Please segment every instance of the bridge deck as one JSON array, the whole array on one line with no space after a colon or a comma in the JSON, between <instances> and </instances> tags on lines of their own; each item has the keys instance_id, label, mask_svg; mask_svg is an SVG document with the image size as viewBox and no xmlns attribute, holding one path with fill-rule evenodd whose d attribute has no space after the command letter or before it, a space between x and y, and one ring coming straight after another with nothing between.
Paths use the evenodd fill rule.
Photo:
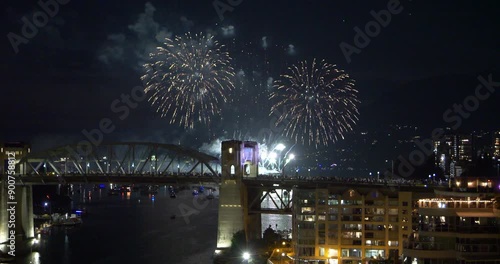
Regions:
<instances>
[{"instance_id":1,"label":"bridge deck","mask_svg":"<svg viewBox=\"0 0 500 264\"><path fill-rule=\"evenodd\" d=\"M111 183L134 184L148 183L149 184L170 184L181 183L204 182L215 182L214 178L210 177L186 177L178 176L180 177L164 176L135 176L131 175L115 176L103 176L86 175L82 176L52 176L48 177L32 176L25 176L17 177L17 183L20 184L34 185L55 184L69 184L102 183Z\"/></svg>"},{"instance_id":2,"label":"bridge deck","mask_svg":"<svg viewBox=\"0 0 500 264\"><path fill-rule=\"evenodd\" d=\"M139 174L124 174L120 175L114 174L77 174L75 175L64 175L60 176L50 175L41 175L37 176L27 175L17 176L16 180L18 184L36 185L41 184L70 184L93 183L124 183L128 184L143 183L162 184L181 183L204 182L212 182L219 183L221 177L204 175L195 176L191 175L161 175ZM248 187L273 188L285 188L290 189L294 187L307 188L353 187L378 188L393 188L401 191L428 190L432 190L436 188L445 188L448 186L441 184L426 185L412 182L397 183L393 182L374 182L352 181L341 181L330 179L300 179L288 178L284 179L274 178L244 178L243 183Z\"/></svg>"}]
</instances>

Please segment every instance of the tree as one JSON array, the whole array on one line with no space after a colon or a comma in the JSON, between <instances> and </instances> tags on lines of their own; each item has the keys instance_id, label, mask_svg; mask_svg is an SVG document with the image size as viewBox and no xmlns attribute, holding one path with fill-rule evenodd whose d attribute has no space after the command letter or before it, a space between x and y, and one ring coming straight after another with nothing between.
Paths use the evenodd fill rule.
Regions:
<instances>
[{"instance_id":1,"label":"tree","mask_svg":"<svg viewBox=\"0 0 500 264\"><path fill-rule=\"evenodd\" d=\"M246 247L246 235L244 230L240 230L234 234L232 239L231 242L231 252L240 252L240 251L245 249Z\"/></svg>"},{"instance_id":2,"label":"tree","mask_svg":"<svg viewBox=\"0 0 500 264\"><path fill-rule=\"evenodd\" d=\"M266 243L268 247L269 246L273 245L280 240L280 238L279 234L276 233L274 229L271 228L271 224L264 232L263 235L263 239Z\"/></svg>"}]
</instances>

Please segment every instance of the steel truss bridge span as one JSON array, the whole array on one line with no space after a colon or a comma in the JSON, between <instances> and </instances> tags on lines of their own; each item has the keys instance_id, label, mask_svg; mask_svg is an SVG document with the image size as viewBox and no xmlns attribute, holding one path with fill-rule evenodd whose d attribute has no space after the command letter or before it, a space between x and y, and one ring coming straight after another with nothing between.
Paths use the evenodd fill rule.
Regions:
<instances>
[{"instance_id":1,"label":"steel truss bridge span","mask_svg":"<svg viewBox=\"0 0 500 264\"><path fill-rule=\"evenodd\" d=\"M18 164L21 181L30 182L55 182L59 181L72 182L107 181L111 178L114 183L117 178L132 180L137 183L146 181L160 182L159 177L184 178L205 178L209 178L213 181L219 182L218 166L221 166L218 158L195 150L172 144L165 144L146 142L116 142L114 143L104 143L97 146L83 146L75 144L62 146L39 152L30 153L22 158Z\"/></svg>"}]
</instances>

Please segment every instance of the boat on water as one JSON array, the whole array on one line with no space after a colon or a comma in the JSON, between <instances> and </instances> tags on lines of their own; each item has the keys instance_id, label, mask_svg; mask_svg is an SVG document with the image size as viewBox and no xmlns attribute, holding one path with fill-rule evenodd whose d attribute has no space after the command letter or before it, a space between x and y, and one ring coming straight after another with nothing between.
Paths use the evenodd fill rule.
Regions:
<instances>
[{"instance_id":1,"label":"boat on water","mask_svg":"<svg viewBox=\"0 0 500 264\"><path fill-rule=\"evenodd\" d=\"M128 185L125 185L121 187L120 190L122 193L130 192L132 191L132 187Z\"/></svg>"},{"instance_id":2,"label":"boat on water","mask_svg":"<svg viewBox=\"0 0 500 264\"><path fill-rule=\"evenodd\" d=\"M143 186L143 187L140 192L141 195L154 195L158 194L158 186Z\"/></svg>"},{"instance_id":3,"label":"boat on water","mask_svg":"<svg viewBox=\"0 0 500 264\"><path fill-rule=\"evenodd\" d=\"M111 196L116 195L120 195L121 193L121 191L117 189L111 189L108 191L108 195Z\"/></svg>"},{"instance_id":4,"label":"boat on water","mask_svg":"<svg viewBox=\"0 0 500 264\"><path fill-rule=\"evenodd\" d=\"M76 218L70 218L67 220L62 222L62 225L65 226L77 226L82 224L83 222L81 218L74 217Z\"/></svg>"},{"instance_id":5,"label":"boat on water","mask_svg":"<svg viewBox=\"0 0 500 264\"><path fill-rule=\"evenodd\" d=\"M62 216L55 216L53 217L52 226L64 226L69 227L81 225L83 222L81 218L75 214L71 214L68 218L68 215Z\"/></svg>"},{"instance_id":6,"label":"boat on water","mask_svg":"<svg viewBox=\"0 0 500 264\"><path fill-rule=\"evenodd\" d=\"M44 223L39 227L35 228L35 234L46 234L50 233L50 229L52 225L49 223Z\"/></svg>"},{"instance_id":7,"label":"boat on water","mask_svg":"<svg viewBox=\"0 0 500 264\"><path fill-rule=\"evenodd\" d=\"M72 211L72 214L74 214L78 217L86 217L88 214L88 212L86 208L84 207L77 207L76 209Z\"/></svg>"}]
</instances>

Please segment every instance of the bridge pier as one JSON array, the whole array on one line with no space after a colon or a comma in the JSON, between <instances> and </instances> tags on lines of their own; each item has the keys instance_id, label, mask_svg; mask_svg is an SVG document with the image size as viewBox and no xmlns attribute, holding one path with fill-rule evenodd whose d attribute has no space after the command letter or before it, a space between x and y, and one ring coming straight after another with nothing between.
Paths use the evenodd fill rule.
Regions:
<instances>
[{"instance_id":1,"label":"bridge pier","mask_svg":"<svg viewBox=\"0 0 500 264\"><path fill-rule=\"evenodd\" d=\"M2 177L2 181L0 181L0 213L0 227L0 256L8 254L7 253L7 246L9 234L8 221L9 215L7 209L8 209L7 204L7 186L6 182Z\"/></svg>"},{"instance_id":2,"label":"bridge pier","mask_svg":"<svg viewBox=\"0 0 500 264\"><path fill-rule=\"evenodd\" d=\"M17 208L20 211L16 211L20 217L19 221L16 216L16 222L20 222L21 226L16 223L16 227L19 227L19 229L16 233L22 234L25 239L32 239L35 237L34 230L33 202L33 193L31 185L26 185L24 186L17 186L16 191L16 200L18 201Z\"/></svg>"},{"instance_id":3,"label":"bridge pier","mask_svg":"<svg viewBox=\"0 0 500 264\"><path fill-rule=\"evenodd\" d=\"M244 214L246 218L245 220L247 228L247 240L261 239L263 235L262 230L262 223L261 214L253 212L256 208L260 209L260 203L254 201L256 198L259 202L263 191L257 190L254 188L248 188L248 186L245 186L244 191L245 206L245 210Z\"/></svg>"},{"instance_id":4,"label":"bridge pier","mask_svg":"<svg viewBox=\"0 0 500 264\"><path fill-rule=\"evenodd\" d=\"M35 238L34 229L33 209L32 186L27 185L23 186L17 185L15 189L15 203L7 203L12 201L8 199L9 195L7 191L7 185L5 181L2 181L0 188L0 209L2 213L0 215L0 255L8 257L13 257L12 254L16 256L24 255L30 253L32 249L33 242ZM9 209L14 209L14 213L10 213Z\"/></svg>"},{"instance_id":5,"label":"bridge pier","mask_svg":"<svg viewBox=\"0 0 500 264\"><path fill-rule=\"evenodd\" d=\"M263 235L262 230L262 223L261 216L260 212L255 214L247 214L247 221L246 219L247 227L247 236L248 240L254 240L261 239Z\"/></svg>"},{"instance_id":6,"label":"bridge pier","mask_svg":"<svg viewBox=\"0 0 500 264\"><path fill-rule=\"evenodd\" d=\"M242 141L231 140L222 142L221 152L222 158L221 170L222 170L219 200L219 211L218 230L217 249L225 249L229 248L234 234L239 231L244 231L247 236L247 241L249 238L249 223L256 217L248 217L248 206L243 178L253 178L258 176L258 159L259 157L258 146L256 142Z\"/></svg>"}]
</instances>

